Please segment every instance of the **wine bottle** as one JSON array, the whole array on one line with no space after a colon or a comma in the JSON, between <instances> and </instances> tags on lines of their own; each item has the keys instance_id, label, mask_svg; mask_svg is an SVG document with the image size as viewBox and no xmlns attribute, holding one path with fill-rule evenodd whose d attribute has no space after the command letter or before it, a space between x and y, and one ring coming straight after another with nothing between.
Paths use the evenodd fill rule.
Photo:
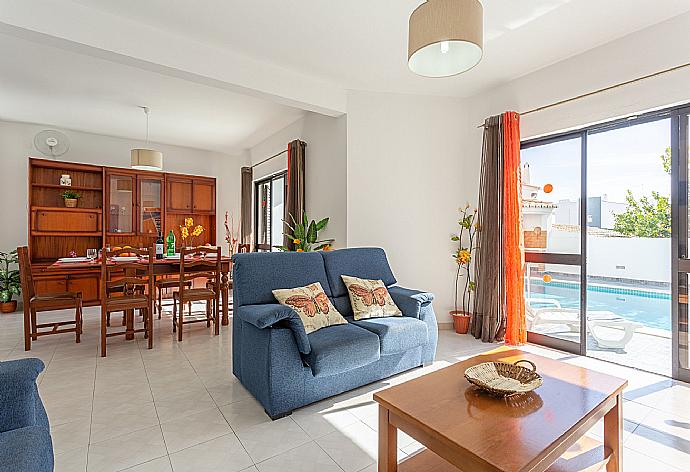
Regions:
<instances>
[{"instance_id":1,"label":"wine bottle","mask_svg":"<svg viewBox=\"0 0 690 472\"><path fill-rule=\"evenodd\" d=\"M156 242L156 259L163 259L164 253L164 248L165 244L162 235L162 234L159 230L158 235Z\"/></svg>"},{"instance_id":2,"label":"wine bottle","mask_svg":"<svg viewBox=\"0 0 690 472\"><path fill-rule=\"evenodd\" d=\"M167 255L170 256L174 256L175 254L175 236L172 230L171 229L167 237Z\"/></svg>"}]
</instances>

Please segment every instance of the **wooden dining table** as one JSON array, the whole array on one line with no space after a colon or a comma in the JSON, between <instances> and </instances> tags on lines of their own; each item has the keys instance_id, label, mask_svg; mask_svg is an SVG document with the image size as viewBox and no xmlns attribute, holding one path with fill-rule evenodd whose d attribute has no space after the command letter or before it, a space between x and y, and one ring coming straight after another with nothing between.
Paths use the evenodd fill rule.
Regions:
<instances>
[{"instance_id":1,"label":"wooden dining table","mask_svg":"<svg viewBox=\"0 0 690 472\"><path fill-rule=\"evenodd\" d=\"M221 324L225 326L229 324L229 291L232 287L231 274L232 266L231 257L227 256L221 256L221 282L220 286L221 304ZM78 271L86 269L99 269L101 266L101 261L69 262L63 262L57 261L46 267L46 271L55 270L66 271L73 270ZM160 276L178 274L180 270L180 263L179 259L167 258L162 259L156 259L154 263L154 276ZM108 264L117 266L119 262L113 261L108 261ZM199 271L208 271L208 269L200 268ZM185 270L189 273L189 268Z\"/></svg>"}]
</instances>

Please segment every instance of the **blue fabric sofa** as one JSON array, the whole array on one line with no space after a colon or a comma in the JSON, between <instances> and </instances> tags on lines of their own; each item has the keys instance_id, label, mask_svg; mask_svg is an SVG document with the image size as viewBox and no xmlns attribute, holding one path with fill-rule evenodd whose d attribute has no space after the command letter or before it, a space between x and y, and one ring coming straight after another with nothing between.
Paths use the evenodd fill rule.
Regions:
<instances>
[{"instance_id":1,"label":"blue fabric sofa","mask_svg":"<svg viewBox=\"0 0 690 472\"><path fill-rule=\"evenodd\" d=\"M233 307L234 311L232 349L233 373L263 406L268 415L275 419L291 413L294 409L434 361L439 331L432 306L433 294L399 287L389 265L384 251L379 248L352 248L327 252L301 253L247 253L234 255L233 282ZM307 334L300 318L291 308L278 304L271 290L304 286L318 281L348 323L329 327ZM405 316L354 321L348 294L340 275L383 280L396 304Z\"/></svg>"},{"instance_id":2,"label":"blue fabric sofa","mask_svg":"<svg viewBox=\"0 0 690 472\"><path fill-rule=\"evenodd\" d=\"M30 358L18 360L0 362L0 469L15 472L44 472L53 471L54 463L52 442L47 414L40 398L36 384L36 378L45 366L40 359Z\"/></svg>"}]
</instances>

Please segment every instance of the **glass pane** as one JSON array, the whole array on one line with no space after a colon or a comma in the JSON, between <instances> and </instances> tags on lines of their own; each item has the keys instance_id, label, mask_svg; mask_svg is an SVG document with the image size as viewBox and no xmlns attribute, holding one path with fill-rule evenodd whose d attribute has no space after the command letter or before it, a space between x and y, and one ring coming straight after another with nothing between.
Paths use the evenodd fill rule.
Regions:
<instances>
[{"instance_id":1,"label":"glass pane","mask_svg":"<svg viewBox=\"0 0 690 472\"><path fill-rule=\"evenodd\" d=\"M521 151L522 169L523 223L525 250L529 252L540 252L580 254L581 142L581 138L576 138L528 148Z\"/></svg>"},{"instance_id":2,"label":"glass pane","mask_svg":"<svg viewBox=\"0 0 690 472\"><path fill-rule=\"evenodd\" d=\"M281 246L283 243L283 228L284 206L284 190L285 180L282 176L271 181L271 215L272 213L271 244L273 246Z\"/></svg>"},{"instance_id":3,"label":"glass pane","mask_svg":"<svg viewBox=\"0 0 690 472\"><path fill-rule=\"evenodd\" d=\"M140 185L139 204L141 213L140 216L140 232L144 234L156 235L161 227L161 194L162 184L160 180L141 180Z\"/></svg>"},{"instance_id":4,"label":"glass pane","mask_svg":"<svg viewBox=\"0 0 690 472\"><path fill-rule=\"evenodd\" d=\"M536 333L577 343L580 343L580 267L576 266L553 264L527 263L525 282L526 314L529 331Z\"/></svg>"},{"instance_id":5,"label":"glass pane","mask_svg":"<svg viewBox=\"0 0 690 472\"><path fill-rule=\"evenodd\" d=\"M258 206L257 211L257 244L265 245L270 243L268 233L270 226L270 182L259 183L257 187L257 202Z\"/></svg>"},{"instance_id":6,"label":"glass pane","mask_svg":"<svg viewBox=\"0 0 690 472\"><path fill-rule=\"evenodd\" d=\"M679 329L679 359L680 367L684 369L690 369L690 352L689 343L690 335L688 319L688 273L679 273L679 294L678 307Z\"/></svg>"},{"instance_id":7,"label":"glass pane","mask_svg":"<svg viewBox=\"0 0 690 472\"><path fill-rule=\"evenodd\" d=\"M666 375L671 375L671 217L670 199L671 187L670 164L671 126L670 118L588 135L587 210L588 214L587 249L587 293L588 327L587 352L590 356Z\"/></svg>"},{"instance_id":8,"label":"glass pane","mask_svg":"<svg viewBox=\"0 0 690 472\"><path fill-rule=\"evenodd\" d=\"M133 177L110 175L110 181L108 219L108 231L112 233L133 233L133 207L134 201L133 197L134 181Z\"/></svg>"}]
</instances>

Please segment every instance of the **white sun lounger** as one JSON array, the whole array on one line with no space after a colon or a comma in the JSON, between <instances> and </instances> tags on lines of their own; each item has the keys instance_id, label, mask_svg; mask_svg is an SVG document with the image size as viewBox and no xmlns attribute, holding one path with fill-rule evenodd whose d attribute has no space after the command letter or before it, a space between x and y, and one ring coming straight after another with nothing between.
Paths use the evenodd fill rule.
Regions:
<instances>
[{"instance_id":1,"label":"white sun lounger","mask_svg":"<svg viewBox=\"0 0 690 472\"><path fill-rule=\"evenodd\" d=\"M589 333L596 341L599 347L613 349L624 349L633 337L635 330L643 326L642 324L628 320L610 311L587 311L587 326ZM559 302L553 299L532 298L526 300L526 315L529 331L541 325L566 325L571 332L578 332L580 328L580 311L576 309L562 308ZM595 328L598 327L611 328L623 330L623 336L618 339L602 338ZM531 303L550 305L540 308L532 308Z\"/></svg>"}]
</instances>

